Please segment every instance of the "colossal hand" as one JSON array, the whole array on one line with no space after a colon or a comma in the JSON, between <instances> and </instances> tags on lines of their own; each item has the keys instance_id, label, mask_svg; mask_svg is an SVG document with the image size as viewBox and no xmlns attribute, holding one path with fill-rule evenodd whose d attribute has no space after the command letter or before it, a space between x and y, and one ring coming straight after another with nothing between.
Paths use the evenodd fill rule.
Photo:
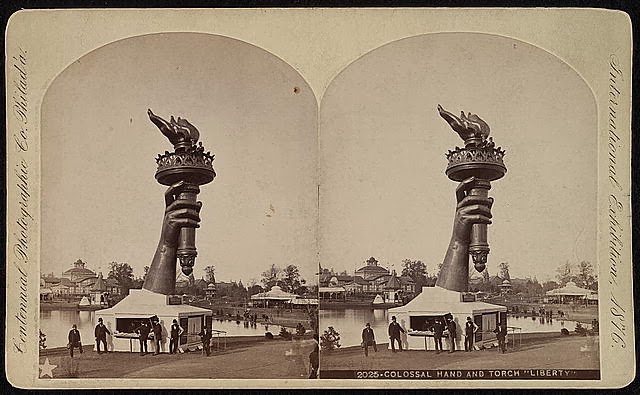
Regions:
<instances>
[{"instance_id":1,"label":"colossal hand","mask_svg":"<svg viewBox=\"0 0 640 395\"><path fill-rule=\"evenodd\" d=\"M194 203L184 200L176 200L176 199L185 183L182 181L169 187L165 192L165 202L166 206L161 235L161 240L165 246L172 247L177 247L178 242L178 238L181 228L185 227L190 228L199 228L200 219L199 215L202 205L200 201Z\"/></svg>"},{"instance_id":2,"label":"colossal hand","mask_svg":"<svg viewBox=\"0 0 640 395\"><path fill-rule=\"evenodd\" d=\"M456 193L457 205L454 220L454 225L452 238L459 242L467 243L467 248L470 239L471 227L474 223L491 224L491 208L494 200L490 197L486 197L468 195L469 190L472 188L476 178L472 177L461 182L456 189Z\"/></svg>"},{"instance_id":3,"label":"colossal hand","mask_svg":"<svg viewBox=\"0 0 640 395\"><path fill-rule=\"evenodd\" d=\"M157 293L166 294L170 294L174 292L175 285L177 252L179 235L182 228L195 228L199 227L200 218L199 213L202 206L202 202L191 202L176 198L184 186L184 182L180 182L166 189L165 196L165 202L166 206L160 239L148 273L144 283L143 288Z\"/></svg>"},{"instance_id":4,"label":"colossal hand","mask_svg":"<svg viewBox=\"0 0 640 395\"><path fill-rule=\"evenodd\" d=\"M468 291L469 259L469 247L472 224L491 224L491 208L494 200L489 197L485 197L469 195L470 190L476 180L472 177L461 182L456 189L457 203L451 240L435 285L452 291L463 292Z\"/></svg>"}]
</instances>

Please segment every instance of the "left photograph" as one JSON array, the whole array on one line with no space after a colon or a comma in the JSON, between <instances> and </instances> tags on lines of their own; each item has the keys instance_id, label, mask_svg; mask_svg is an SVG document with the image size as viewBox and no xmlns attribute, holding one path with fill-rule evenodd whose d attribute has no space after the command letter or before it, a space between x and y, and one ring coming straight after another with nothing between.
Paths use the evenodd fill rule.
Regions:
<instances>
[{"instance_id":1,"label":"left photograph","mask_svg":"<svg viewBox=\"0 0 640 395\"><path fill-rule=\"evenodd\" d=\"M41 374L54 378L316 378L318 369L318 294L317 103L313 92L295 69L271 53L249 43L227 37L193 33L161 33L123 39L89 52L64 69L50 84L41 107L41 248L39 342Z\"/></svg>"}]
</instances>

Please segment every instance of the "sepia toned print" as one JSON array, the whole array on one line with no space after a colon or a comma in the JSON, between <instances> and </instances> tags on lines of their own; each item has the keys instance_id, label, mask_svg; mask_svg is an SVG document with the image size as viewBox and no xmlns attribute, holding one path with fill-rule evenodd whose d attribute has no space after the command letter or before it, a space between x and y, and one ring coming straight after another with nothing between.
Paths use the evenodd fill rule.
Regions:
<instances>
[{"instance_id":1,"label":"sepia toned print","mask_svg":"<svg viewBox=\"0 0 640 395\"><path fill-rule=\"evenodd\" d=\"M321 110L321 135L333 152L348 152L340 166L355 170L347 173L327 163L323 185L349 216L321 216L322 262L326 264L320 282L322 328L333 327L321 341L321 377L339 378L386 374L386 370L427 371L415 378L441 378L455 369L453 378L492 379L539 379L538 370L556 369L556 378L599 379L598 281L595 251L596 219L583 213L595 211L597 170L595 166L597 118L593 95L580 76L552 55L532 46L503 37L466 33L444 33L408 38L374 50L353 63L334 80L324 97ZM379 353L367 353L367 341L358 332L372 324ZM375 157L366 168L357 168L355 163ZM490 369L508 369L508 373L496 375ZM561 89L546 89L551 80ZM341 341L328 341L337 331ZM330 203L321 213L332 213Z\"/></svg>"},{"instance_id":2,"label":"sepia toned print","mask_svg":"<svg viewBox=\"0 0 640 395\"><path fill-rule=\"evenodd\" d=\"M40 328L43 338L40 356L59 366L55 378L117 377L160 378L307 378L311 374L317 322L317 293L315 289L315 156L315 100L296 72L266 52L242 42L219 36L177 33L143 36L119 41L89 53L63 71L50 86L43 102L43 218ZM79 338L68 341L66 331L79 324ZM173 56L167 60L159 47L171 47ZM82 354L70 355L74 344L84 346ZM81 166L83 170L70 177L64 170ZM72 204L64 203L71 193L76 198ZM137 66L131 71L126 65L133 60ZM249 102L254 112L246 112Z\"/></svg>"},{"instance_id":3,"label":"sepia toned print","mask_svg":"<svg viewBox=\"0 0 640 395\"><path fill-rule=\"evenodd\" d=\"M7 295L7 376L14 386L25 388L349 388L402 387L621 387L632 378L634 336L630 279L629 163L630 24L623 13L601 10L413 9L214 9L206 10L38 10L15 13L7 30L8 126Z\"/></svg>"}]
</instances>

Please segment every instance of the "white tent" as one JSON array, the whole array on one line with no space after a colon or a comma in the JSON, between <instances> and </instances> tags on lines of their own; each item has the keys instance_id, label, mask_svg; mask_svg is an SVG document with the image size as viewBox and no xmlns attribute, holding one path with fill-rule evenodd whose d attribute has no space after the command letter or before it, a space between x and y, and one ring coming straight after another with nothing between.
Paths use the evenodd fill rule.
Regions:
<instances>
[{"instance_id":1,"label":"white tent","mask_svg":"<svg viewBox=\"0 0 640 395\"><path fill-rule=\"evenodd\" d=\"M555 299L562 303L566 300L583 300L588 299L593 292L590 290L578 287L575 283L570 281L563 287L547 291L546 295Z\"/></svg>"},{"instance_id":2,"label":"white tent","mask_svg":"<svg viewBox=\"0 0 640 395\"><path fill-rule=\"evenodd\" d=\"M563 287L547 291L547 295L554 296L554 295L573 296L580 296L585 297L593 293L590 290L578 287L575 283L570 281Z\"/></svg>"},{"instance_id":3,"label":"white tent","mask_svg":"<svg viewBox=\"0 0 640 395\"><path fill-rule=\"evenodd\" d=\"M297 297L297 295L283 291L280 286L273 286L269 291L256 294L251 296L251 300L255 302L259 300L263 306L269 307L269 305L276 305L284 303L289 303Z\"/></svg>"},{"instance_id":4,"label":"white tent","mask_svg":"<svg viewBox=\"0 0 640 395\"><path fill-rule=\"evenodd\" d=\"M466 293L464 294L438 287L423 287L422 292L406 305L389 309L388 316L397 316L397 322L404 327L408 334L408 349L435 349L433 338L426 335L432 335L430 328L436 318L451 314L457 327L456 349L460 349L464 341L464 324L468 316L479 326L476 341L495 340L495 336L492 332L500 320L506 320L506 314L507 308L504 306L475 301L475 295ZM462 301L469 297L468 301Z\"/></svg>"},{"instance_id":5,"label":"white tent","mask_svg":"<svg viewBox=\"0 0 640 395\"><path fill-rule=\"evenodd\" d=\"M268 300L289 301L297 297L297 295L283 291L280 286L273 286L269 291L256 294L251 296L251 300Z\"/></svg>"},{"instance_id":6,"label":"white tent","mask_svg":"<svg viewBox=\"0 0 640 395\"><path fill-rule=\"evenodd\" d=\"M379 294L377 294L372 303L375 304L384 304L384 301L381 295Z\"/></svg>"},{"instance_id":7,"label":"white tent","mask_svg":"<svg viewBox=\"0 0 640 395\"><path fill-rule=\"evenodd\" d=\"M173 320L176 319L185 331L180 344L181 348L200 341L198 334L206 323L211 320L212 312L211 310L183 304L169 304L169 299L167 295L159 294L143 289L133 289L128 296L111 308L96 311L94 326L101 317L105 325L112 335L108 336L109 349L113 351L139 351L139 345L138 338L134 331L141 321L148 320L152 317L157 316L163 329L161 351L168 352L168 333ZM149 351L153 350L153 342L150 342Z\"/></svg>"}]
</instances>

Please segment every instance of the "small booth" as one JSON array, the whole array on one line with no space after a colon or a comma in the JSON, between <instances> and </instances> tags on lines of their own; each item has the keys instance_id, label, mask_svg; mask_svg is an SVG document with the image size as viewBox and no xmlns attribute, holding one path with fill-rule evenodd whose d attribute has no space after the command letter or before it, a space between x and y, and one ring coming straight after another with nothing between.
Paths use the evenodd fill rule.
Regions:
<instances>
[{"instance_id":1,"label":"small booth","mask_svg":"<svg viewBox=\"0 0 640 395\"><path fill-rule=\"evenodd\" d=\"M478 327L474 343L478 345L488 341L495 342L496 337L493 332L499 323L506 323L507 315L507 307L478 301L473 293L457 292L438 287L423 287L422 292L410 302L403 306L394 308L388 310L388 317L396 316L398 323L406 330L408 350L434 350L433 328L436 318L452 317L456 327L456 350L464 350L464 327L467 317L471 317ZM443 343L444 349L449 349L446 341L447 331Z\"/></svg>"},{"instance_id":2,"label":"small booth","mask_svg":"<svg viewBox=\"0 0 640 395\"><path fill-rule=\"evenodd\" d=\"M593 291L579 287L572 281L566 283L564 287L551 290L546 293L546 294L550 301L561 304L566 303L576 303L580 302L585 303L587 302L589 297Z\"/></svg>"},{"instance_id":3,"label":"small booth","mask_svg":"<svg viewBox=\"0 0 640 395\"><path fill-rule=\"evenodd\" d=\"M282 306L289 303L298 296L297 295L286 292L282 290L280 286L273 286L269 291L256 294L251 296L252 301L254 306L271 307Z\"/></svg>"},{"instance_id":4,"label":"small booth","mask_svg":"<svg viewBox=\"0 0 640 395\"><path fill-rule=\"evenodd\" d=\"M151 318L157 316L162 327L162 339L160 352L169 352L169 341L168 336L172 322L175 318L184 330L179 342L179 349L183 350L186 348L200 343L199 333L205 325L211 330L212 324L212 310L182 304L182 298L178 295L167 295L155 293L144 289L132 289L128 296L111 308L95 311L94 325L96 325L99 318L103 319L104 324L111 333L107 340L109 351L139 352L139 345L138 336L135 331L143 321L149 323ZM148 341L149 352L155 352L153 341Z\"/></svg>"}]
</instances>

